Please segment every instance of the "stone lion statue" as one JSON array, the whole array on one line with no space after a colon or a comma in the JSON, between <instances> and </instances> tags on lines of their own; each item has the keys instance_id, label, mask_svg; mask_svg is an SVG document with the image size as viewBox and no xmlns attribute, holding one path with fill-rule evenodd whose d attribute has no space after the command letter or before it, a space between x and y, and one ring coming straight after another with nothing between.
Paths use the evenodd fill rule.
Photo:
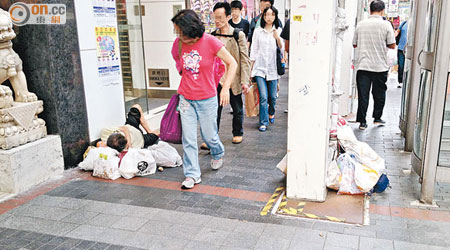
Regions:
<instances>
[{"instance_id":1,"label":"stone lion statue","mask_svg":"<svg viewBox=\"0 0 450 250\"><path fill-rule=\"evenodd\" d=\"M0 109L10 107L15 99L16 102L33 102L38 100L36 95L28 91L26 77L22 70L22 61L12 48L12 44L11 40L16 37L10 15L7 11L0 9L0 84L9 79L14 90L15 96L13 101L12 92L8 87L0 85L0 105Z\"/></svg>"}]
</instances>

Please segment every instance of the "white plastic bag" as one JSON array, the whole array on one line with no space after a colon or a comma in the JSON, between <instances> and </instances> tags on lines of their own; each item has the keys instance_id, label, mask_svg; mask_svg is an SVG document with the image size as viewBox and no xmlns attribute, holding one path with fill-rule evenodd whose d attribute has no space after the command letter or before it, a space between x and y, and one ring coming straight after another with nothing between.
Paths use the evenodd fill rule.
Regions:
<instances>
[{"instance_id":1,"label":"white plastic bag","mask_svg":"<svg viewBox=\"0 0 450 250\"><path fill-rule=\"evenodd\" d=\"M393 67L393 66L397 65L397 59L398 61L397 54L397 48L395 49L388 49L387 56L387 62L389 66L389 67Z\"/></svg>"},{"instance_id":2,"label":"white plastic bag","mask_svg":"<svg viewBox=\"0 0 450 250\"><path fill-rule=\"evenodd\" d=\"M106 179L115 180L121 177L118 167L120 158L116 155L109 155L101 154L100 153L99 158L95 159L94 164L93 174L91 174L95 177L98 177Z\"/></svg>"},{"instance_id":3,"label":"white plastic bag","mask_svg":"<svg viewBox=\"0 0 450 250\"><path fill-rule=\"evenodd\" d=\"M355 167L355 177L354 177L356 185L358 186L358 188L364 192L368 192L375 186L379 179L381 175L380 173L366 165L357 163Z\"/></svg>"},{"instance_id":4,"label":"white plastic bag","mask_svg":"<svg viewBox=\"0 0 450 250\"><path fill-rule=\"evenodd\" d=\"M136 176L144 176L154 174L156 171L156 163L151 152L146 149L136 149L130 148L122 159L119 169L121 176L126 179L130 179Z\"/></svg>"},{"instance_id":5,"label":"white plastic bag","mask_svg":"<svg viewBox=\"0 0 450 250\"><path fill-rule=\"evenodd\" d=\"M85 159L78 165L80 168L86 171L93 171L94 169L94 160L104 157L102 156L106 156L106 158L111 158L115 156L118 156L118 152L112 148L106 147L96 148L94 147L89 150L87 155Z\"/></svg>"},{"instance_id":6,"label":"white plastic bag","mask_svg":"<svg viewBox=\"0 0 450 250\"><path fill-rule=\"evenodd\" d=\"M334 160L332 160L329 164L327 168L326 182L326 186L334 190L339 190L341 179L342 177L340 169L338 166L336 161Z\"/></svg>"},{"instance_id":7,"label":"white plastic bag","mask_svg":"<svg viewBox=\"0 0 450 250\"><path fill-rule=\"evenodd\" d=\"M166 142L162 141L157 142L159 143L153 145L148 148L152 154L157 166L166 167L177 167L182 165L182 159L175 148Z\"/></svg>"},{"instance_id":8,"label":"white plastic bag","mask_svg":"<svg viewBox=\"0 0 450 250\"><path fill-rule=\"evenodd\" d=\"M379 156L368 144L360 141L353 142L342 140L341 144L346 152L351 154L355 157L358 162L376 171L380 176L384 172L385 168L385 163L384 159Z\"/></svg>"},{"instance_id":9,"label":"white plastic bag","mask_svg":"<svg viewBox=\"0 0 450 250\"><path fill-rule=\"evenodd\" d=\"M354 160L349 153L344 153L339 156L337 160L337 164L339 167L342 174L340 185L339 189L338 194L361 194L364 193L360 190L359 190L356 184L354 179L355 167L356 164Z\"/></svg>"}]
</instances>

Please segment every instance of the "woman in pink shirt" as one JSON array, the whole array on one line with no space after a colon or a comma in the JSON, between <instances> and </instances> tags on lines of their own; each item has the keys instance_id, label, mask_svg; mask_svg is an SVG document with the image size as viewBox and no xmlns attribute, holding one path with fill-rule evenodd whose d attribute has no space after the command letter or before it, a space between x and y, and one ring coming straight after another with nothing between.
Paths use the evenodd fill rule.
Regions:
<instances>
[{"instance_id":1,"label":"woman in pink shirt","mask_svg":"<svg viewBox=\"0 0 450 250\"><path fill-rule=\"evenodd\" d=\"M215 72L214 65L215 58L218 57L225 63L227 69L223 86L220 95L220 105L224 106L229 103L229 91L232 79L236 72L237 64L232 56L225 48L223 43L216 38L210 35L205 33L205 29L200 19L194 11L190 10L182 10L171 19L178 37L173 44L172 50L172 54L179 67L182 77L178 91L180 98L179 108L180 112L183 133L182 140L184 153L183 158L183 168L186 179L182 183L182 188L188 189L201 182L201 173L198 161L197 134L197 124L199 121L202 138L210 149L212 157L211 168L216 170L223 166L224 147L219 138L217 126L217 110L218 106L217 95L217 84L214 79Z\"/></svg>"}]
</instances>

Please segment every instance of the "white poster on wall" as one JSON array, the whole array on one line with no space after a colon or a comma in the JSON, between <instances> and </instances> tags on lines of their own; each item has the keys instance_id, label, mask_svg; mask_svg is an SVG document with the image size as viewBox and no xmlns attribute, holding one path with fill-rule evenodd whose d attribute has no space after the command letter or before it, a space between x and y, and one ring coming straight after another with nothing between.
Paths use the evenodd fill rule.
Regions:
<instances>
[{"instance_id":1,"label":"white poster on wall","mask_svg":"<svg viewBox=\"0 0 450 250\"><path fill-rule=\"evenodd\" d=\"M121 72L120 57L117 22L116 7L115 0L92 0L95 23L95 31L97 55L97 62L98 72L101 84L105 86L110 85L116 85L121 83Z\"/></svg>"}]
</instances>

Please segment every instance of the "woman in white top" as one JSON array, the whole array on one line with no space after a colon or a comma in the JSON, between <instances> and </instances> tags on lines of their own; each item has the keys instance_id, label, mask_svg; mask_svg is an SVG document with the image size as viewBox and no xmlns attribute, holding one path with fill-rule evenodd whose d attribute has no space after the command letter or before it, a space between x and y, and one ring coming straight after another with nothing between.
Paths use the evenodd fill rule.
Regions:
<instances>
[{"instance_id":1,"label":"woman in white top","mask_svg":"<svg viewBox=\"0 0 450 250\"><path fill-rule=\"evenodd\" d=\"M257 83L259 91L260 100L259 131L265 132L269 123L275 123L275 109L277 94L277 87L279 76L277 72L277 61L276 63L277 46L283 51L283 46L281 38L279 36L282 30L279 26L278 15L278 10L272 6L267 8L263 12L261 22L261 27L256 28L253 34L250 57L252 64L252 71L251 75Z\"/></svg>"}]
</instances>

